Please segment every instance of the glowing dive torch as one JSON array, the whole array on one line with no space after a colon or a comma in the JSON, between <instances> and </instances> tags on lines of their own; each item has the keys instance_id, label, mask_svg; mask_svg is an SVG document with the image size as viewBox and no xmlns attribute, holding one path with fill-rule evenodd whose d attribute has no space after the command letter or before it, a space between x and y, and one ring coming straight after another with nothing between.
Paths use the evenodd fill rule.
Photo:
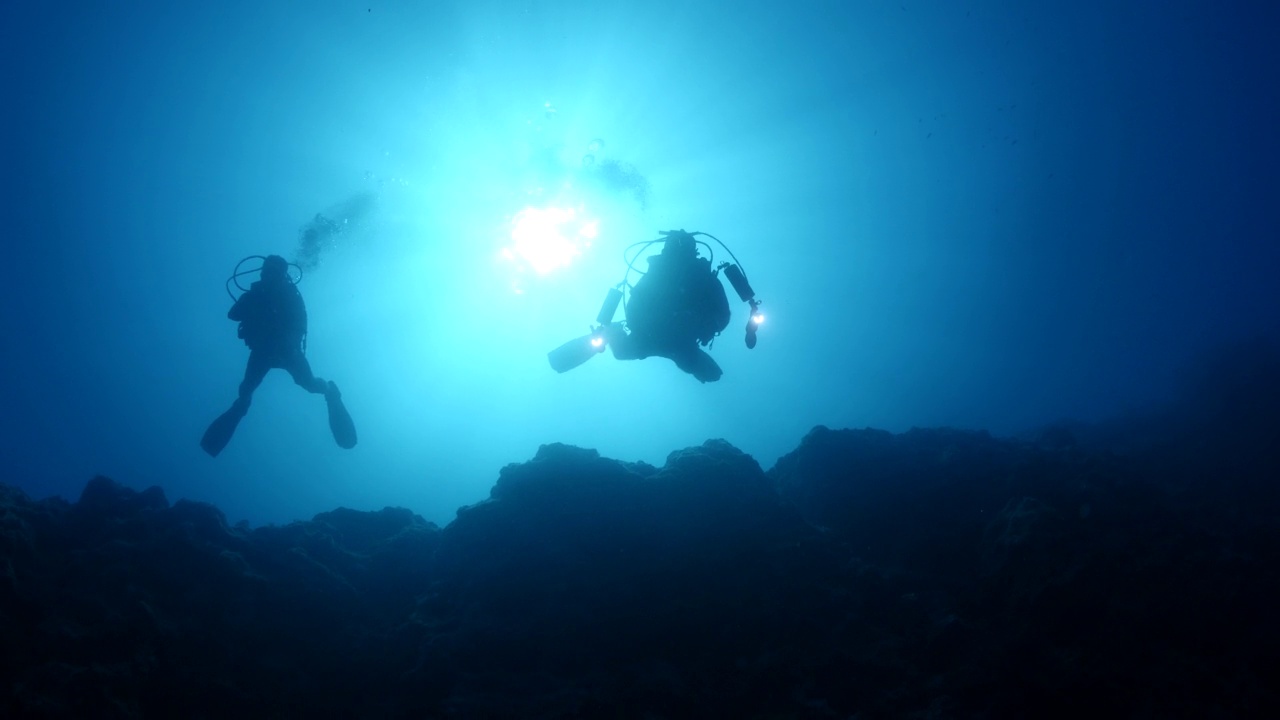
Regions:
<instances>
[{"instance_id":1,"label":"glowing dive torch","mask_svg":"<svg viewBox=\"0 0 1280 720\"><path fill-rule=\"evenodd\" d=\"M746 327L746 332L745 341L748 349L753 349L757 342L757 330L760 324L764 323L765 317L759 310L760 302L753 299L750 303L752 309Z\"/></svg>"},{"instance_id":2,"label":"glowing dive torch","mask_svg":"<svg viewBox=\"0 0 1280 720\"><path fill-rule=\"evenodd\" d=\"M609 290L597 316L597 328L592 332L590 343L596 352L603 352L605 345L604 332L606 327L610 325L623 296L623 292L620 286Z\"/></svg>"},{"instance_id":3,"label":"glowing dive torch","mask_svg":"<svg viewBox=\"0 0 1280 720\"><path fill-rule=\"evenodd\" d=\"M741 299L751 305L751 312L747 323L745 341L748 349L753 349L757 342L757 332L759 325L764 322L764 316L759 310L761 302L754 297L754 291L749 284L745 275L737 264L721 263L718 269L722 269Z\"/></svg>"}]
</instances>

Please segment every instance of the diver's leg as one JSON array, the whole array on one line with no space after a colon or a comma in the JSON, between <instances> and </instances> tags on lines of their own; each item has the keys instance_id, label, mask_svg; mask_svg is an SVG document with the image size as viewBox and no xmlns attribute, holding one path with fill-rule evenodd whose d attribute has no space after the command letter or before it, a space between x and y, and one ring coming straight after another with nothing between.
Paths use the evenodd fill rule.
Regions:
<instances>
[{"instance_id":1,"label":"diver's leg","mask_svg":"<svg viewBox=\"0 0 1280 720\"><path fill-rule=\"evenodd\" d=\"M295 351L282 363L282 367L290 373L295 383L312 393L319 394L324 394L328 392L329 383L314 375L306 358L301 351Z\"/></svg>"},{"instance_id":2,"label":"diver's leg","mask_svg":"<svg viewBox=\"0 0 1280 720\"><path fill-rule=\"evenodd\" d=\"M300 351L286 359L283 366L292 376L296 383L311 392L325 395L330 427L334 438L338 445L345 449L353 448L357 441L357 434L352 420L341 399L341 394L335 383L314 376L308 361Z\"/></svg>"},{"instance_id":3,"label":"diver's leg","mask_svg":"<svg viewBox=\"0 0 1280 720\"><path fill-rule=\"evenodd\" d=\"M270 359L264 351L252 351L247 362L244 377L239 387L239 396L238 403L243 403L246 410L251 399L252 394L261 383L272 366Z\"/></svg>"},{"instance_id":4,"label":"diver's leg","mask_svg":"<svg viewBox=\"0 0 1280 720\"><path fill-rule=\"evenodd\" d=\"M239 389L239 395L230 408L212 422L202 437L201 446L208 454L215 457L226 447L234 433L240 420L247 414L253 392L260 384L271 366L270 360L264 353L253 351L246 365L245 375Z\"/></svg>"},{"instance_id":5,"label":"diver's leg","mask_svg":"<svg viewBox=\"0 0 1280 720\"><path fill-rule=\"evenodd\" d=\"M680 369L692 375L702 383L718 381L722 375L722 370L709 354L697 347L670 354L669 356L677 365Z\"/></svg>"},{"instance_id":6,"label":"diver's leg","mask_svg":"<svg viewBox=\"0 0 1280 720\"><path fill-rule=\"evenodd\" d=\"M357 444L357 433L352 419L341 399L341 394L335 383L328 381L325 395L331 432L337 444L344 449L351 449Z\"/></svg>"}]
</instances>

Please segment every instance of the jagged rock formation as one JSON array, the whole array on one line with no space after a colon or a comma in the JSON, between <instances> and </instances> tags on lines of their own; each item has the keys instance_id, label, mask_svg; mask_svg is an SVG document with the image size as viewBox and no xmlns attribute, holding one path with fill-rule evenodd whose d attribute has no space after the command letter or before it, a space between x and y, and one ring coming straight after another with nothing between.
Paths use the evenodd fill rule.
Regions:
<instances>
[{"instance_id":1,"label":"jagged rock formation","mask_svg":"<svg viewBox=\"0 0 1280 720\"><path fill-rule=\"evenodd\" d=\"M683 717L834 718L1271 716L1279 709L1280 626L1271 608L1280 591L1280 535L1276 421L1273 386L1257 379L1228 401L1200 402L1209 426L1182 418L1145 425L1114 452L1063 427L1023 442L946 429L902 433L816 428L770 471L721 440L673 453L662 468L618 462L569 445L547 445L529 462L504 468L488 500L462 510L443 530L400 508L368 513L341 509L283 527L229 527L216 507L188 502L168 503L158 487L137 493L102 477L90 481L78 502L39 501L0 485L0 652L5 717Z\"/></svg>"}]
</instances>

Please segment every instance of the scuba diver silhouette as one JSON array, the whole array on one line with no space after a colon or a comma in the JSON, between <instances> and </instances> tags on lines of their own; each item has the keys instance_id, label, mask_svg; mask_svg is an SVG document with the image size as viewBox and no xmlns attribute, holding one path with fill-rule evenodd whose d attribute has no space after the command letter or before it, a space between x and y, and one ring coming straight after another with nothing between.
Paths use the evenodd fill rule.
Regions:
<instances>
[{"instance_id":1,"label":"scuba diver silhouette","mask_svg":"<svg viewBox=\"0 0 1280 720\"><path fill-rule=\"evenodd\" d=\"M722 269L742 301L749 303L752 309L747 325L746 342L748 348L755 348L758 325L763 322L760 305L739 264L724 263L712 270L713 254L710 245L695 238L705 234L734 256L720 240L706 233L673 230L664 232L662 238L633 244L623 253L628 266L623 281L609 291L597 317L597 325L589 335L571 340L547 355L553 369L562 373L580 365L608 346L618 360L642 359L655 356L669 358L682 370L704 383L719 380L723 370L705 350L728 324L730 317L729 302L717 274ZM663 243L662 253L648 257L648 269L633 287L626 282L631 273L640 254L656 243ZM627 296L628 289L630 297L624 304L624 324L612 321L618 306ZM701 258L698 252L698 245L706 247L711 258ZM637 250L628 258L627 251Z\"/></svg>"},{"instance_id":2,"label":"scuba diver silhouette","mask_svg":"<svg viewBox=\"0 0 1280 720\"><path fill-rule=\"evenodd\" d=\"M235 302L227 317L239 323L238 335L251 350L237 400L209 426L201 441L202 449L216 457L230 440L240 420L247 413L253 393L271 369L282 368L289 372L296 383L312 393L323 394L327 402L330 428L338 445L347 449L354 447L357 439L353 421L341 401L341 395L336 385L314 376L305 355L305 340L307 332L307 316L302 296L295 286L301 278L301 269L297 281L289 276L289 265L282 256L251 256L240 261L227 282L227 290ZM240 286L238 278L256 270L239 271L247 260L263 259L259 279L246 290ZM233 281L244 293L237 299L229 287Z\"/></svg>"}]
</instances>

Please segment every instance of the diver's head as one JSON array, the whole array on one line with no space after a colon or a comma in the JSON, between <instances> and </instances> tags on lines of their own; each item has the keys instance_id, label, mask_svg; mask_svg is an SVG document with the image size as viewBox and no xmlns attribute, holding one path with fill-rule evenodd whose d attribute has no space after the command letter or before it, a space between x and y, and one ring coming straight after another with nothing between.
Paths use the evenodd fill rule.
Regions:
<instances>
[{"instance_id":1,"label":"diver's head","mask_svg":"<svg viewBox=\"0 0 1280 720\"><path fill-rule=\"evenodd\" d=\"M667 235L662 252L662 256L681 259L692 259L697 257L697 245L692 235L682 232L673 232Z\"/></svg>"},{"instance_id":2,"label":"diver's head","mask_svg":"<svg viewBox=\"0 0 1280 720\"><path fill-rule=\"evenodd\" d=\"M271 255L266 257L263 263L261 271L261 279L265 281L287 281L288 277L288 263L283 257L276 255Z\"/></svg>"}]
</instances>

